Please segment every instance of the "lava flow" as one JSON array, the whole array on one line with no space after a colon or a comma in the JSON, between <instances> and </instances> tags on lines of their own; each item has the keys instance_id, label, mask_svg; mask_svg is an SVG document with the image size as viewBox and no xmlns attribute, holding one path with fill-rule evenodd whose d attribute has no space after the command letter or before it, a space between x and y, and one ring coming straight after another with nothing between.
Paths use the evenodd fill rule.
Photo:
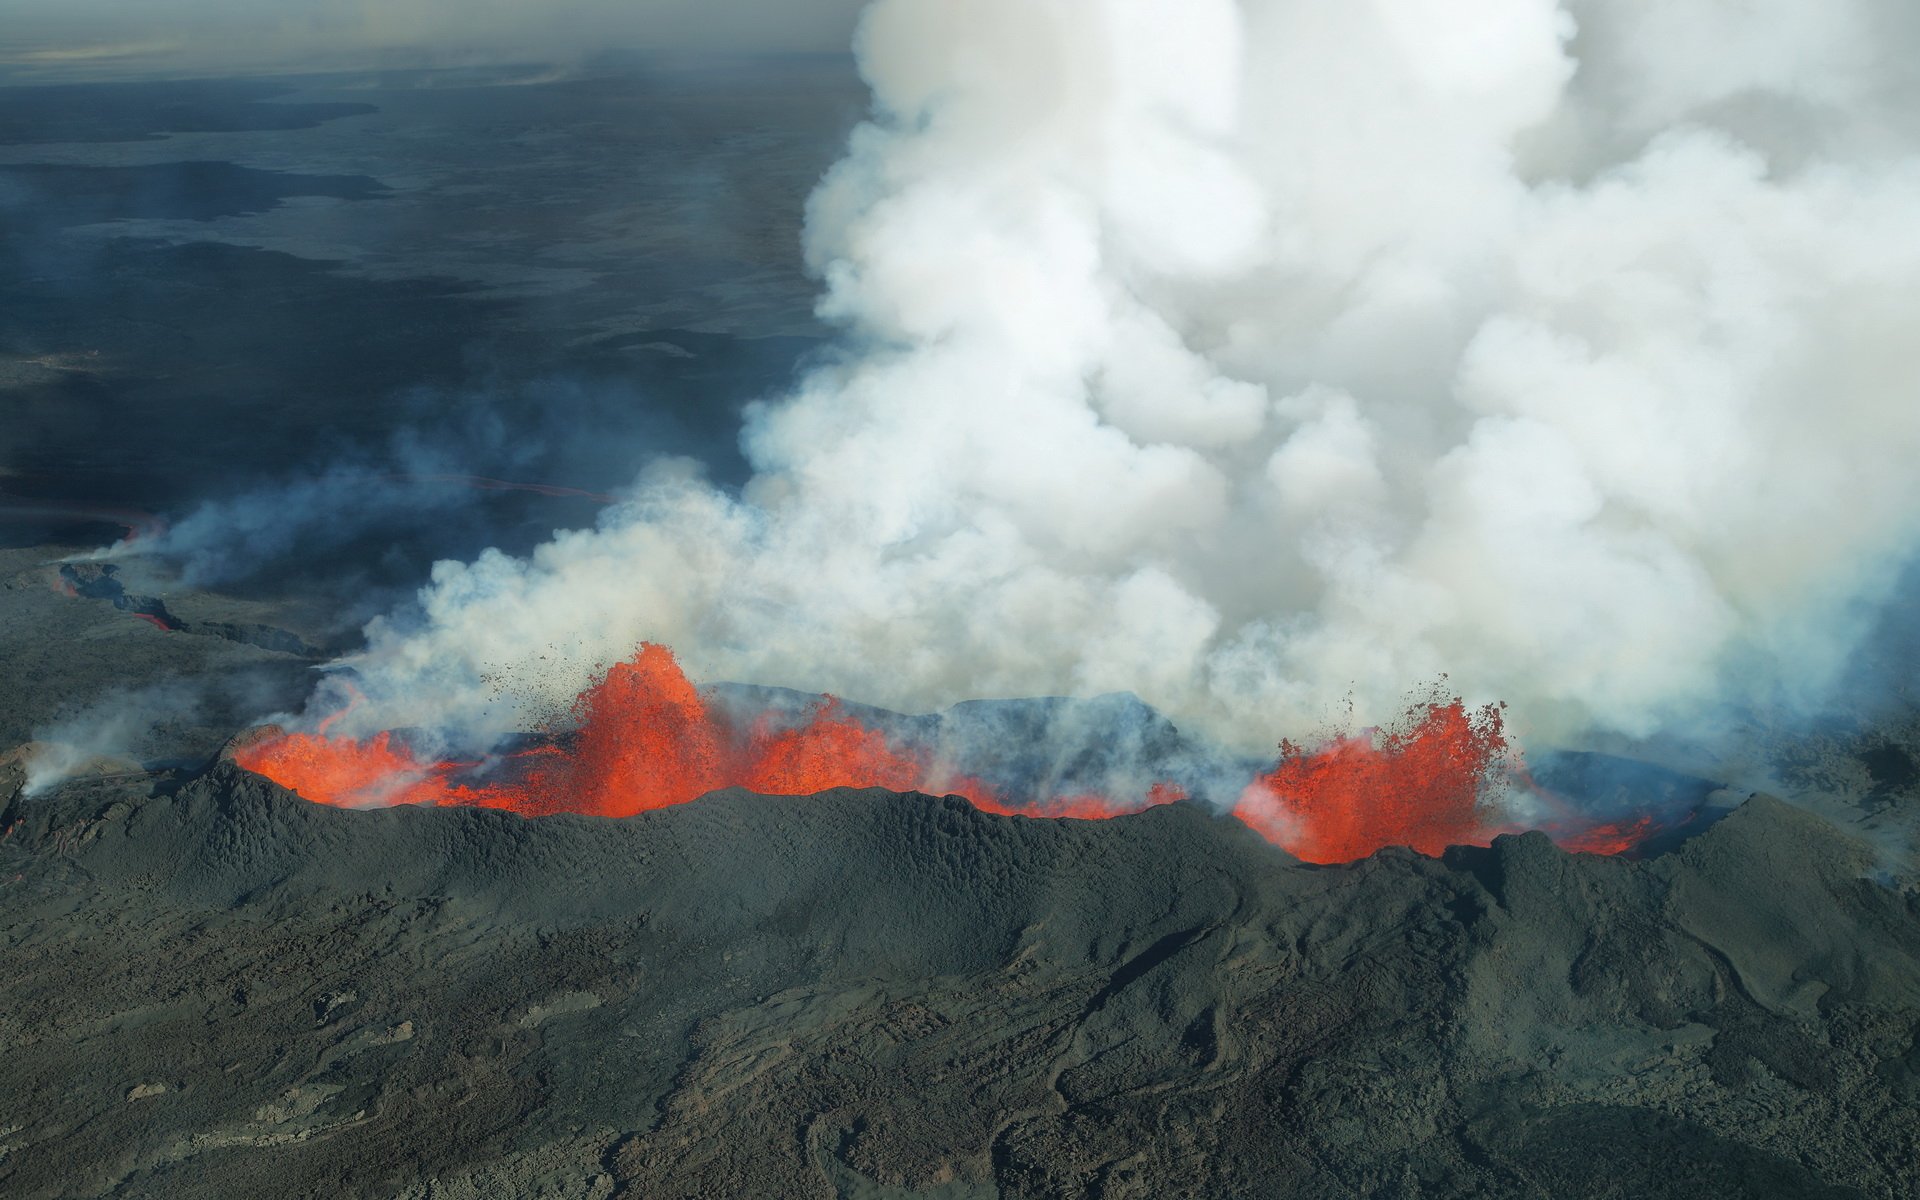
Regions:
<instances>
[{"instance_id":1,"label":"lava flow","mask_svg":"<svg viewBox=\"0 0 1920 1200\"><path fill-rule=\"evenodd\" d=\"M322 804L344 807L414 804L484 806L533 816L564 812L620 817L687 802L730 786L773 795L806 795L842 786L959 794L985 812L1076 820L1106 818L1185 798L1181 788L1165 781L1132 798L1072 793L1015 805L977 778L956 772L920 748L902 745L828 698L805 712L739 717L714 704L688 679L667 647L649 644L599 677L573 704L574 731L489 763L422 761L392 732L360 740L329 733L338 713L312 733L278 734L235 750L237 763ZM1437 697L1411 707L1397 728L1329 739L1313 750L1283 741L1279 763L1248 785L1233 811L1240 820L1299 859L1315 863L1348 863L1395 844L1434 856L1451 844L1487 844L1498 834L1518 831L1487 801L1513 778L1525 779L1509 747L1500 706L1470 709L1460 700ZM1650 817L1603 826L1584 819L1568 804L1547 831L1568 850L1608 854L1629 852L1656 830ZM350 711L364 699L351 689Z\"/></svg>"},{"instance_id":2,"label":"lava flow","mask_svg":"<svg viewBox=\"0 0 1920 1200\"><path fill-rule=\"evenodd\" d=\"M323 804L352 808L397 804L452 804L504 809L531 816L567 811L617 817L687 802L728 786L765 794L804 795L844 786L960 794L988 812L1071 818L1104 818L1182 797L1172 784L1157 784L1135 804L1090 796L1058 797L1021 808L1007 804L982 782L946 771L928 754L901 746L852 716L831 698L795 719L768 712L744 723L708 702L664 646L648 644L602 676L574 702L577 732L565 741L510 755L483 779L470 763L421 762L390 732L363 741L329 734L327 730L269 738L235 750L235 762Z\"/></svg>"}]
</instances>

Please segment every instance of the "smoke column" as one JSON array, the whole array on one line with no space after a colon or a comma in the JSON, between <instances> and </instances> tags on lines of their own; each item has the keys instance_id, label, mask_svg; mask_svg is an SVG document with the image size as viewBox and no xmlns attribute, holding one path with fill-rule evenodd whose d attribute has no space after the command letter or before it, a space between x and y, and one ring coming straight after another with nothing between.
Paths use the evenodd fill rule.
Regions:
<instances>
[{"instance_id":1,"label":"smoke column","mask_svg":"<svg viewBox=\"0 0 1920 1200\"><path fill-rule=\"evenodd\" d=\"M1526 729L1643 733L1738 691L1816 699L1888 592L1916 534L1920 491L1920 160L1916 160L1916 18L1903 0L1348 0L879 0L856 40L874 111L810 201L806 248L849 353L751 414L742 438L757 474L739 495L722 494L686 462L655 463L596 529L562 534L530 557L439 564L415 614L371 626L360 728L427 724L483 738L562 707L592 673L650 639L675 646L696 678L753 680L921 711L969 697L1132 691L1191 729L1248 748L1314 723L1349 693L1361 722L1391 714L1408 687L1444 672L1470 702L1503 697Z\"/></svg>"}]
</instances>

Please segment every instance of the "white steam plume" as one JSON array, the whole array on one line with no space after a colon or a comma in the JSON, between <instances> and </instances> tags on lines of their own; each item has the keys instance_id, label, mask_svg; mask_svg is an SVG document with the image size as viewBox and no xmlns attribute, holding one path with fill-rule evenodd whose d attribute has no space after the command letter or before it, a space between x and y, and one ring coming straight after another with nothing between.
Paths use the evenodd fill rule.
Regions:
<instances>
[{"instance_id":1,"label":"white steam plume","mask_svg":"<svg viewBox=\"0 0 1920 1200\"><path fill-rule=\"evenodd\" d=\"M1249 747L1312 723L1349 691L1363 720L1387 715L1407 687L1444 671L1473 698L1505 697L1534 729L1646 731L1740 685L1818 693L1913 544L1920 515L1920 134L1910 116L1920 40L1905 0L1244 0L879 0L857 42L876 110L810 204L807 252L858 352L751 415L744 438L757 475L738 500L707 486L687 464L658 464L599 529L562 535L526 561L495 554L437 568L419 621L375 623L363 662L372 720L490 731L514 726L647 638L675 645L697 677L751 679L921 710L967 697L1132 690L1188 727Z\"/></svg>"}]
</instances>

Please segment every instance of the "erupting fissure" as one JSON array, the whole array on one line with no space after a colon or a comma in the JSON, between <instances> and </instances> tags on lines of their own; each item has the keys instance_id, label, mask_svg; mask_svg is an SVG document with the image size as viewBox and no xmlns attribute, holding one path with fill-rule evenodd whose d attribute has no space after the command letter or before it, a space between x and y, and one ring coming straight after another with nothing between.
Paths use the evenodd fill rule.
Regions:
<instances>
[{"instance_id":1,"label":"erupting fissure","mask_svg":"<svg viewBox=\"0 0 1920 1200\"><path fill-rule=\"evenodd\" d=\"M322 722L319 731L270 737L234 751L237 763L320 803L347 808L407 804L466 805L509 810L530 816L567 812L619 817L685 802L733 786L762 794L804 795L844 786L959 794L988 812L1072 818L1108 817L1183 798L1179 788L1161 782L1135 800L1081 795L1047 798L1025 806L1010 804L980 780L957 773L928 753L901 746L851 715L832 697L797 717L768 712L744 721L711 703L686 676L667 647L647 643L630 659L611 667L574 701L576 730L565 738L508 756L484 773L478 763L421 762L392 732L363 741L327 732L338 715Z\"/></svg>"},{"instance_id":2,"label":"erupting fissure","mask_svg":"<svg viewBox=\"0 0 1920 1200\"><path fill-rule=\"evenodd\" d=\"M1278 764L1246 787L1235 807L1235 816L1303 861L1325 864L1355 861L1387 846L1405 846L1434 857L1451 845L1487 845L1496 836L1538 827L1566 851L1612 855L1634 852L1663 829L1651 813L1603 824L1533 780L1508 738L1502 704L1470 709L1460 699L1437 694L1407 708L1396 726L1329 738L1311 749L1283 740ZM1548 812L1532 825L1515 823L1495 801L1515 786Z\"/></svg>"},{"instance_id":3,"label":"erupting fissure","mask_svg":"<svg viewBox=\"0 0 1920 1200\"><path fill-rule=\"evenodd\" d=\"M349 708L322 721L314 733L275 734L235 750L235 762L321 804L353 808L408 804L481 806L535 816L566 812L618 817L679 804L731 786L772 795L807 795L837 787L869 787L961 795L985 812L1076 820L1107 818L1187 798L1179 786L1163 780L1137 796L1061 795L1018 802L920 748L903 746L829 698L799 715L764 712L745 720L716 705L688 679L667 647L647 643L631 658L608 669L573 703L574 731L491 762L423 761L392 731L363 740L332 734L330 728L364 699L349 686ZM1432 855L1453 844L1487 844L1495 834L1514 831L1489 801L1514 766L1500 706L1471 709L1459 700L1436 696L1409 709L1399 727L1329 739L1314 749L1283 741L1279 763L1246 787L1233 813L1260 834L1306 862L1350 862L1394 844ZM1566 849L1609 854L1628 852L1654 831L1650 817L1608 826L1580 821L1570 812L1550 833Z\"/></svg>"},{"instance_id":4,"label":"erupting fissure","mask_svg":"<svg viewBox=\"0 0 1920 1200\"><path fill-rule=\"evenodd\" d=\"M1330 739L1311 751L1292 741L1282 741L1279 764L1249 785L1236 806L1236 816L1304 861L1323 863L1351 862L1387 845L1405 845L1430 856L1453 844L1484 843L1490 835L1485 793L1501 784L1509 755L1502 710L1497 704L1470 711L1460 699L1437 697L1409 709L1398 728Z\"/></svg>"}]
</instances>

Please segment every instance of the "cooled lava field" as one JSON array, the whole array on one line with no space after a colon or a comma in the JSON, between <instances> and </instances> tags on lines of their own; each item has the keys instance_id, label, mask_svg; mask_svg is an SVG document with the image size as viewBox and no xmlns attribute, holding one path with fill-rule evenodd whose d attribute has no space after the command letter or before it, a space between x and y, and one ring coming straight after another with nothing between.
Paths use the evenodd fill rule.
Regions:
<instances>
[{"instance_id":1,"label":"cooled lava field","mask_svg":"<svg viewBox=\"0 0 1920 1200\"><path fill-rule=\"evenodd\" d=\"M958 798L851 789L792 799L729 792L624 819L520 815L456 808L330 809L225 763L164 774L112 772L22 800L18 765L5 778L5 1124L0 1165L9 1195L790 1196L1908 1196L1920 1145L1920 890L1887 877L1876 849L1818 816L1760 794L1672 852L1640 860L1564 852L1536 832L1429 856L1389 849L1347 867L1301 865L1236 821L1184 803L1099 822L994 816Z\"/></svg>"}]
</instances>

